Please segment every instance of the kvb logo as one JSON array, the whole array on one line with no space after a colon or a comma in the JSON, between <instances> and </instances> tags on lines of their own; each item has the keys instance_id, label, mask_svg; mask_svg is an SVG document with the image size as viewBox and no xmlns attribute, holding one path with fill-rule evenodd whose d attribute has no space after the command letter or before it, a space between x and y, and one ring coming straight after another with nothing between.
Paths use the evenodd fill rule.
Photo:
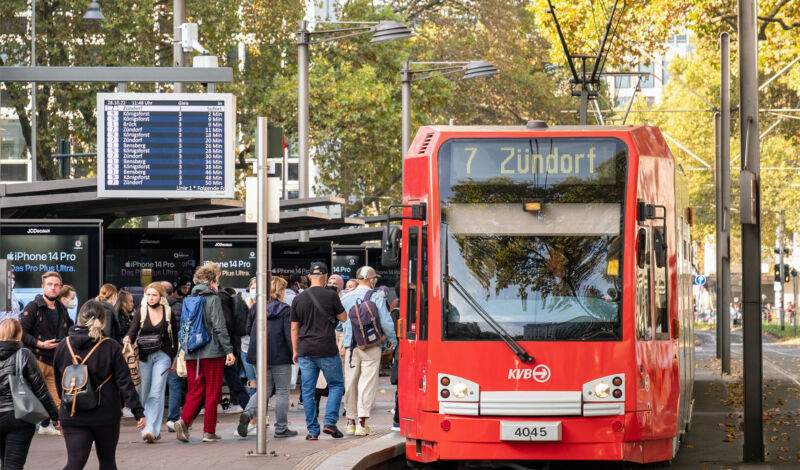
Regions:
<instances>
[{"instance_id":1,"label":"kvb logo","mask_svg":"<svg viewBox=\"0 0 800 470\"><path fill-rule=\"evenodd\" d=\"M551 373L549 367L543 364L540 364L532 369L509 369L508 379L512 379L517 380L521 379L526 380L533 379L538 382L542 383L547 381L550 379Z\"/></svg>"}]
</instances>

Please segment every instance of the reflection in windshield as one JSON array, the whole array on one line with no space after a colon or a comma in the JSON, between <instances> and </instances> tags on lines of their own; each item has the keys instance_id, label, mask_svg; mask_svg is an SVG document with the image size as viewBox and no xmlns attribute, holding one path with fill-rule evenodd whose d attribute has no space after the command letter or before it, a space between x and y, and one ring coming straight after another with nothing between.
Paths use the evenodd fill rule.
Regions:
<instances>
[{"instance_id":1,"label":"reflection in windshield","mask_svg":"<svg viewBox=\"0 0 800 470\"><path fill-rule=\"evenodd\" d=\"M606 175L602 183L573 177L548 184L529 178L490 176L482 179L457 175L449 167L452 159L457 158L459 145L443 146L440 156L440 172L442 187L443 274L458 280L466 291L516 340L621 340L622 240L622 223L626 154L623 144L612 140L616 151L598 155L592 161L598 173ZM444 321L444 340L501 340L499 336L463 297L445 290ZM531 200L542 201L542 210L535 213L525 212L522 203ZM594 139L599 149L610 140ZM466 143L460 147L484 149L478 145ZM483 159L492 158L490 151Z\"/></svg>"}]
</instances>

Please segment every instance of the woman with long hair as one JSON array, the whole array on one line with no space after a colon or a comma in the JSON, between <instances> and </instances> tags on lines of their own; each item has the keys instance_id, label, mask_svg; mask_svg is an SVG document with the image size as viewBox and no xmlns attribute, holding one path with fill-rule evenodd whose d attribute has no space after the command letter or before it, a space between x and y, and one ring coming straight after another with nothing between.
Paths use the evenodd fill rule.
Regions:
<instances>
[{"instance_id":1,"label":"woman with long hair","mask_svg":"<svg viewBox=\"0 0 800 470\"><path fill-rule=\"evenodd\" d=\"M291 384L293 350L291 341L290 308L284 301L288 283L282 277L272 276L270 282L270 301L267 305L267 336L266 340L267 348L267 405L274 386L276 397L275 414L276 418L274 438L294 437L298 432L288 428L289 393ZM248 436L250 421L256 416L257 402L257 395L253 395L249 401L245 410L240 417L236 432L241 437ZM256 364L257 356L257 338L256 304L252 306L250 311L248 322L250 326L252 348L248 352L247 361L252 364Z\"/></svg>"},{"instance_id":2,"label":"woman with long hair","mask_svg":"<svg viewBox=\"0 0 800 470\"><path fill-rule=\"evenodd\" d=\"M48 391L44 378L32 353L21 345L22 328L18 320L14 318L6 318L0 322L0 459L3 469L15 470L23 468L26 460L30 445L35 432L35 425L15 418L15 410L10 387L10 376L17 376L16 363L19 355L20 371L22 376L38 400L42 403L54 424L58 428L58 411L55 404Z\"/></svg>"},{"instance_id":3,"label":"woman with long hair","mask_svg":"<svg viewBox=\"0 0 800 470\"><path fill-rule=\"evenodd\" d=\"M122 341L124 345L133 342L138 345L139 355L139 369L142 381L139 390L140 401L144 403L145 414L148 424L142 431L142 437L145 442L152 443L160 439L160 431L164 411L165 393L168 372L172 367L178 344L177 334L178 328L175 317L171 312L164 289L160 282L153 282L146 287L141 307L134 315L128 331Z\"/></svg>"},{"instance_id":4,"label":"woman with long hair","mask_svg":"<svg viewBox=\"0 0 800 470\"><path fill-rule=\"evenodd\" d=\"M241 351L240 355L245 374L248 382L249 393L252 398L256 390L256 384L255 367L251 364L247 362L246 358L248 353L251 336L249 335L250 330L248 329L247 334L241 337ZM249 280L249 287L245 301L249 311L255 303L257 292L257 279L254 277Z\"/></svg>"},{"instance_id":5,"label":"woman with long hair","mask_svg":"<svg viewBox=\"0 0 800 470\"><path fill-rule=\"evenodd\" d=\"M131 293L123 289L118 292L116 301L114 305L114 309L116 313L117 320L120 326L120 331L125 333L129 330L132 320L134 312L134 301Z\"/></svg>"},{"instance_id":6,"label":"woman with long hair","mask_svg":"<svg viewBox=\"0 0 800 470\"><path fill-rule=\"evenodd\" d=\"M56 377L61 378L66 368L73 364L73 357L83 357L88 370L88 377L97 395L97 406L90 410L77 411L73 414L63 403L59 411L59 423L63 432L69 460L63 470L79 470L85 467L94 444L99 463L99 470L116 470L115 454L120 432L121 408L120 397L124 398L125 405L131 409L137 421L137 429L143 429L146 423L143 409L133 384L128 366L122 354L122 347L118 342L104 338L103 330L106 320L105 307L98 301L90 300L82 305L77 317L76 325L70 328L68 337L60 342L55 352L54 367ZM59 395L63 392L61 382L57 379L56 384Z\"/></svg>"},{"instance_id":7,"label":"woman with long hair","mask_svg":"<svg viewBox=\"0 0 800 470\"><path fill-rule=\"evenodd\" d=\"M114 307L117 297L118 290L113 284L107 283L101 286L99 294L95 299L102 304L106 311L106 323L104 329L104 336L120 341L123 333L125 332L121 330Z\"/></svg>"}]
</instances>

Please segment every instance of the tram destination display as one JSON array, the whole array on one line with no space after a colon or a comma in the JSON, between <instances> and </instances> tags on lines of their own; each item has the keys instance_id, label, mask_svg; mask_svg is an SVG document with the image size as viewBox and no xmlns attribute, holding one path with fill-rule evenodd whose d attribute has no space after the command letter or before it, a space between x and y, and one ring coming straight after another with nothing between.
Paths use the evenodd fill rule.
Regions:
<instances>
[{"instance_id":1,"label":"tram destination display","mask_svg":"<svg viewBox=\"0 0 800 470\"><path fill-rule=\"evenodd\" d=\"M98 144L98 197L163 198L234 198L234 156L235 98L231 94L203 93L194 94L116 93L98 93Z\"/></svg>"}]
</instances>

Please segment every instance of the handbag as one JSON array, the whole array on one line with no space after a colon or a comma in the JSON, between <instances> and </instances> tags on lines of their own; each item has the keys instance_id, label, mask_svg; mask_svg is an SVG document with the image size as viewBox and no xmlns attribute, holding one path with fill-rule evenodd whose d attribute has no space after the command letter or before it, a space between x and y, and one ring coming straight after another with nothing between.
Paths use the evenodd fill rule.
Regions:
<instances>
[{"instance_id":1,"label":"handbag","mask_svg":"<svg viewBox=\"0 0 800 470\"><path fill-rule=\"evenodd\" d=\"M125 343L123 346L122 353L128 366L134 386L138 389L141 383L141 377L138 366L139 361L138 356L138 347L129 343Z\"/></svg>"},{"instance_id":2,"label":"handbag","mask_svg":"<svg viewBox=\"0 0 800 470\"><path fill-rule=\"evenodd\" d=\"M176 360L176 372L179 377L184 378L187 376L186 360L184 354L185 354L183 349L179 350Z\"/></svg>"},{"instance_id":3,"label":"handbag","mask_svg":"<svg viewBox=\"0 0 800 470\"><path fill-rule=\"evenodd\" d=\"M161 350L162 346L162 335L158 333L153 334L139 335L135 343L138 345L139 350L145 354L151 354Z\"/></svg>"},{"instance_id":4,"label":"handbag","mask_svg":"<svg viewBox=\"0 0 800 470\"><path fill-rule=\"evenodd\" d=\"M14 415L15 419L31 424L35 424L50 417L40 401L35 395L25 381L22 372L22 365L21 350L16 351L16 375L9 376L9 384L12 396L14 407Z\"/></svg>"}]
</instances>

